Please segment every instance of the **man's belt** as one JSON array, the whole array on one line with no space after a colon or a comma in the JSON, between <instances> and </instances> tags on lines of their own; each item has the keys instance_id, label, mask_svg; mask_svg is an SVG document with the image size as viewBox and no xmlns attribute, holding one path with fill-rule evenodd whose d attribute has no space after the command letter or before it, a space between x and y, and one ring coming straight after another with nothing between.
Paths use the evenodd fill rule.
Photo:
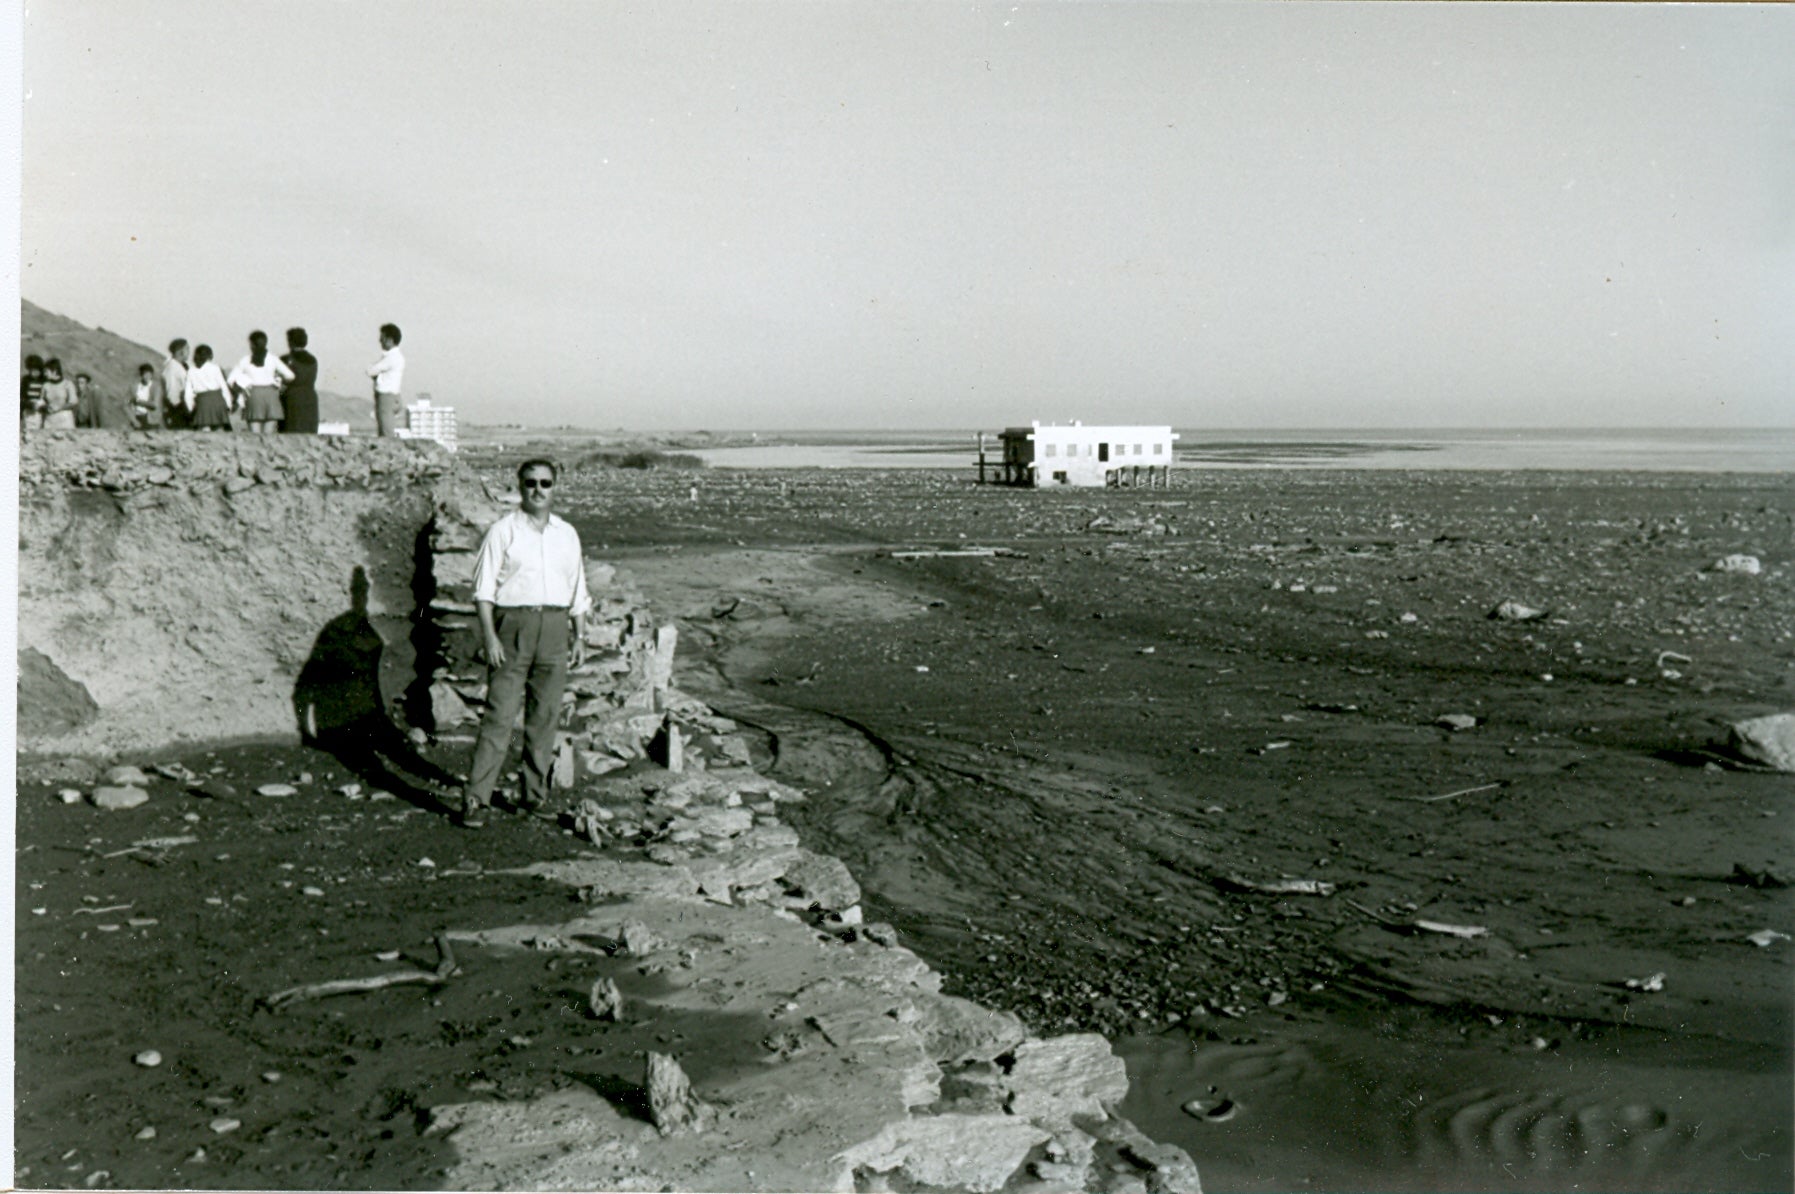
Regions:
<instances>
[{"instance_id":1,"label":"man's belt","mask_svg":"<svg viewBox=\"0 0 1795 1194\"><path fill-rule=\"evenodd\" d=\"M494 607L501 611L542 612L557 612L566 613L571 607L563 605L498 605Z\"/></svg>"}]
</instances>

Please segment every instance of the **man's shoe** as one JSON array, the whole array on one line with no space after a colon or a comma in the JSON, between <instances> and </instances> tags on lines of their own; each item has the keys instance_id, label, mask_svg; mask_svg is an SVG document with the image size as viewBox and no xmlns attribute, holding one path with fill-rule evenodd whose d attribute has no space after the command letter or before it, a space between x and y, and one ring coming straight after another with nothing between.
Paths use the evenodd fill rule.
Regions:
<instances>
[{"instance_id":1,"label":"man's shoe","mask_svg":"<svg viewBox=\"0 0 1795 1194\"><path fill-rule=\"evenodd\" d=\"M459 827L467 829L478 829L484 827L484 821L482 815L485 805L464 800L460 808L451 817L452 823Z\"/></svg>"}]
</instances>

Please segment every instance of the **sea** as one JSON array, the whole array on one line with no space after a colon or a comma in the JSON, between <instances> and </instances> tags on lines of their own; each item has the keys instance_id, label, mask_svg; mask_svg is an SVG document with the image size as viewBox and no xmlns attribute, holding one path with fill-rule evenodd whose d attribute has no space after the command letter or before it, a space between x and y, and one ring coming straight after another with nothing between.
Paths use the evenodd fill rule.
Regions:
<instances>
[{"instance_id":1,"label":"sea","mask_svg":"<svg viewBox=\"0 0 1795 1194\"><path fill-rule=\"evenodd\" d=\"M1328 430L1179 430L1173 466L1182 469L1266 469L1581 470L1708 473L1734 472L1795 474L1795 427L1755 429L1676 429ZM737 468L886 468L977 469L978 432L935 429L908 431L773 431L756 433L758 444L694 450L709 466ZM1002 455L995 434L985 433L986 459L995 462Z\"/></svg>"}]
</instances>

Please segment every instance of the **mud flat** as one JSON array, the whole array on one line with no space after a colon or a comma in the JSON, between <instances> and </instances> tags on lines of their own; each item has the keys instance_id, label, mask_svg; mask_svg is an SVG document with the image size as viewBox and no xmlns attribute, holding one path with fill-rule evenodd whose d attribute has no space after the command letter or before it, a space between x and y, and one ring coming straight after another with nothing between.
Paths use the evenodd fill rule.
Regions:
<instances>
[{"instance_id":1,"label":"mud flat","mask_svg":"<svg viewBox=\"0 0 1795 1194\"><path fill-rule=\"evenodd\" d=\"M1016 1015L955 996L891 925L867 918L853 874L793 826L807 793L764 774L778 740L720 713L673 682L678 634L622 573L589 559L591 658L572 679L558 775L567 803L543 816L506 815L477 833L450 826L441 803L467 761L483 677L471 664L470 556L498 493L437 451L395 444L85 433L34 440L22 465L21 716L18 796L15 1181L34 1188L1047 1189L1198 1194L1197 1171L1185 1151L1146 1137L1114 1110L1129 1089L1124 1063L1098 1033L1031 1031Z\"/></svg>"},{"instance_id":2,"label":"mud flat","mask_svg":"<svg viewBox=\"0 0 1795 1194\"><path fill-rule=\"evenodd\" d=\"M1795 845L1790 776L1740 768L1715 746L1729 720L1795 707L1795 493L1785 475L1387 472L1183 472L1174 491L1021 493L971 486L962 472L711 471L701 476L582 474L567 493L589 538L602 541L682 630L680 684L768 738L773 775L812 792L795 823L856 872L869 916L891 923L957 994L1013 1011L1037 1031L1098 1030L1117 1042L1133 1070L1130 1118L1196 1155L1211 1188L1768 1189L1791 1183L1791 1034ZM1757 573L1717 566L1739 553L1759 560Z\"/></svg>"}]
</instances>

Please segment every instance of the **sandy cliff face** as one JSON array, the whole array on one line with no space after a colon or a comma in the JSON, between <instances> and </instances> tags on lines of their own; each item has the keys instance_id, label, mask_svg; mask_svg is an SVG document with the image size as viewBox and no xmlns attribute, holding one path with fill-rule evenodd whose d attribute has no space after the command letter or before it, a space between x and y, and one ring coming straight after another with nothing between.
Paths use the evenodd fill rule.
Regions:
<instances>
[{"instance_id":1,"label":"sandy cliff face","mask_svg":"<svg viewBox=\"0 0 1795 1194\"><path fill-rule=\"evenodd\" d=\"M22 752L104 753L245 736L298 737L302 718L295 702L302 676L347 624L371 626L378 635L380 688L388 700L402 694L414 679L415 562L424 528L439 507L487 503L479 481L433 447L359 439L83 432L41 434L23 446L20 468L19 635L21 658L19 745Z\"/></svg>"}]
</instances>

